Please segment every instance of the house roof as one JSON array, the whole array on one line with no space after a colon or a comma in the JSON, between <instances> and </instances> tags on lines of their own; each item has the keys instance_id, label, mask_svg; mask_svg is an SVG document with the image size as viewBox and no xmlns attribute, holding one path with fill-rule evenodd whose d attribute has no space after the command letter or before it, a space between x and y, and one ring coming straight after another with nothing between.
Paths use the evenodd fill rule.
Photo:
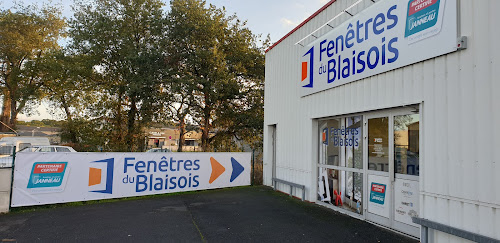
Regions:
<instances>
[{"instance_id":1,"label":"house roof","mask_svg":"<svg viewBox=\"0 0 500 243\"><path fill-rule=\"evenodd\" d=\"M179 136L179 130L177 129L163 128L151 128L147 130L148 136L151 139L157 139L166 138L177 139ZM185 134L185 139L188 140L200 140L202 136L202 132L190 131Z\"/></svg>"},{"instance_id":2,"label":"house roof","mask_svg":"<svg viewBox=\"0 0 500 243\"><path fill-rule=\"evenodd\" d=\"M61 130L61 128L57 127L41 127L31 126L21 125L17 125L16 127L18 131L29 131L31 132L33 130L43 132L60 132Z\"/></svg>"},{"instance_id":3,"label":"house roof","mask_svg":"<svg viewBox=\"0 0 500 243\"><path fill-rule=\"evenodd\" d=\"M30 136L40 137L44 137L51 136L47 134L39 131L31 132L33 131L19 131L18 134L20 136L25 136L32 137Z\"/></svg>"},{"instance_id":4,"label":"house roof","mask_svg":"<svg viewBox=\"0 0 500 243\"><path fill-rule=\"evenodd\" d=\"M58 136L61 132L61 128L57 127L39 127L33 126L19 125L15 127L17 128L17 134L20 136L30 136L41 137Z\"/></svg>"}]
</instances>

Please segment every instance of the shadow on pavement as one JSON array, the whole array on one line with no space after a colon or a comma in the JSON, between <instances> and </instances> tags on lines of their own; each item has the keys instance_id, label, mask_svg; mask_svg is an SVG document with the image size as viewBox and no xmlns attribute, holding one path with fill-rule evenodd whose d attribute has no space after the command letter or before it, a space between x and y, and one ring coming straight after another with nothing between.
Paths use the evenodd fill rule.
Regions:
<instances>
[{"instance_id":1,"label":"shadow on pavement","mask_svg":"<svg viewBox=\"0 0 500 243\"><path fill-rule=\"evenodd\" d=\"M35 241L48 242L208 242L419 242L412 239L356 219L313 204L294 199L263 186L204 191L201 192L134 200L130 200L80 206L45 209L35 211L0 215L0 241L15 242L31 242Z\"/></svg>"}]
</instances>

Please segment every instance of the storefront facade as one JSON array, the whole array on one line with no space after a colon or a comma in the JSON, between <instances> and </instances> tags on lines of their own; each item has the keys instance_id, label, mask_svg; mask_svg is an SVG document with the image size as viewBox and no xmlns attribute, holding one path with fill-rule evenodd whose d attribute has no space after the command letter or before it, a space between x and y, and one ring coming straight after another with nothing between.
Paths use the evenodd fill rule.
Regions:
<instances>
[{"instance_id":1,"label":"storefront facade","mask_svg":"<svg viewBox=\"0 0 500 243\"><path fill-rule=\"evenodd\" d=\"M492 239L500 239L500 176L499 157L493 152L499 147L500 127L499 97L500 85L500 51L495 45L500 33L496 30L494 16L500 5L495 1L451 0L426 1L414 0L387 0L371 1L339 0L330 2L268 50L266 54L265 121L264 146L264 183L271 186L275 178L306 186L306 200L316 203L364 220L419 238L423 233L421 226L413 222L412 218L424 219ZM467 241L462 238L437 230L425 231L425 241ZM287 185L277 184L278 189L288 192Z\"/></svg>"}]
</instances>

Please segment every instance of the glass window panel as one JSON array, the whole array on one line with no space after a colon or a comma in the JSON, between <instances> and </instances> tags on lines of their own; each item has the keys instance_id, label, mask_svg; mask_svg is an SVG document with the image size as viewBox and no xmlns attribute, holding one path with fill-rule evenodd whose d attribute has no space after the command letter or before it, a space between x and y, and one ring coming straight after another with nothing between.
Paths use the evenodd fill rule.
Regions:
<instances>
[{"instance_id":1,"label":"glass window panel","mask_svg":"<svg viewBox=\"0 0 500 243\"><path fill-rule=\"evenodd\" d=\"M340 160L340 152L341 152L340 148L341 148L334 140L334 138L332 132L341 127L341 123L340 119L332 119L327 122L327 128L329 129L330 137L330 141L328 145L328 153L327 164L332 165L339 166L341 165Z\"/></svg>"},{"instance_id":2,"label":"glass window panel","mask_svg":"<svg viewBox=\"0 0 500 243\"><path fill-rule=\"evenodd\" d=\"M327 123L326 121L324 122L320 122L319 131L320 138L319 157L319 164L327 164L328 150L329 137L327 136L329 135L328 130Z\"/></svg>"},{"instance_id":3,"label":"glass window panel","mask_svg":"<svg viewBox=\"0 0 500 243\"><path fill-rule=\"evenodd\" d=\"M370 170L381 171L389 172L389 153L388 155L389 147L389 133L388 129L389 121L388 117L384 117L380 118L368 119L368 164Z\"/></svg>"},{"instance_id":4,"label":"glass window panel","mask_svg":"<svg viewBox=\"0 0 500 243\"><path fill-rule=\"evenodd\" d=\"M53 147L43 147L41 148L40 148L39 152L55 152Z\"/></svg>"},{"instance_id":5,"label":"glass window panel","mask_svg":"<svg viewBox=\"0 0 500 243\"><path fill-rule=\"evenodd\" d=\"M363 150L362 146L363 142L362 122L363 118L362 116L355 116L341 119L331 119L320 123L320 136L321 140L320 147L320 164L324 164L338 166L361 169L363 168ZM345 156L342 157L341 152L345 152Z\"/></svg>"},{"instance_id":6,"label":"glass window panel","mask_svg":"<svg viewBox=\"0 0 500 243\"><path fill-rule=\"evenodd\" d=\"M349 200L356 202L361 201L362 196L363 182L362 174L360 173L350 172L346 172L347 177L347 181L346 194Z\"/></svg>"},{"instance_id":7,"label":"glass window panel","mask_svg":"<svg viewBox=\"0 0 500 243\"><path fill-rule=\"evenodd\" d=\"M362 169L363 167L363 162L362 155L363 157L362 142L362 116L355 116L353 117L349 117L345 119L346 128L344 134L344 140L346 161L347 167L351 168L355 168Z\"/></svg>"},{"instance_id":8,"label":"glass window panel","mask_svg":"<svg viewBox=\"0 0 500 243\"><path fill-rule=\"evenodd\" d=\"M13 146L9 145L5 145L7 146L0 146L0 155L12 155L13 151Z\"/></svg>"},{"instance_id":9,"label":"glass window panel","mask_svg":"<svg viewBox=\"0 0 500 243\"><path fill-rule=\"evenodd\" d=\"M29 143L20 143L19 146L18 150L22 150L23 149L31 146L31 144Z\"/></svg>"},{"instance_id":10,"label":"glass window panel","mask_svg":"<svg viewBox=\"0 0 500 243\"><path fill-rule=\"evenodd\" d=\"M363 190L363 178L362 173L349 172L340 170L329 169L323 168L319 168L318 193L318 200L346 210L360 214L363 212L362 204Z\"/></svg>"},{"instance_id":11,"label":"glass window panel","mask_svg":"<svg viewBox=\"0 0 500 243\"><path fill-rule=\"evenodd\" d=\"M71 152L68 148L62 147L57 147L57 152Z\"/></svg>"},{"instance_id":12,"label":"glass window panel","mask_svg":"<svg viewBox=\"0 0 500 243\"><path fill-rule=\"evenodd\" d=\"M394 160L396 173L419 176L419 114L414 114L410 115L394 116Z\"/></svg>"},{"instance_id":13,"label":"glass window panel","mask_svg":"<svg viewBox=\"0 0 500 243\"><path fill-rule=\"evenodd\" d=\"M320 147L321 145L320 152L320 163L323 164L339 166L341 165L340 160L340 151L341 153L340 147L336 144L335 137L333 133L335 131L341 127L341 123L340 119L332 119L322 122L320 128L321 129L320 133L321 141Z\"/></svg>"}]
</instances>

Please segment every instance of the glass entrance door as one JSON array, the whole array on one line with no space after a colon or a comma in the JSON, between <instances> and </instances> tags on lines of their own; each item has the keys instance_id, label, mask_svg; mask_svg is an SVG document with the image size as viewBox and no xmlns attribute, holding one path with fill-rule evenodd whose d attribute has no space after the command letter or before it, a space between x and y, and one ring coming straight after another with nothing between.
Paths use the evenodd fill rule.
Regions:
<instances>
[{"instance_id":1,"label":"glass entrance door","mask_svg":"<svg viewBox=\"0 0 500 243\"><path fill-rule=\"evenodd\" d=\"M376 114L367 116L365 124L367 132L367 136L365 138L367 145L366 157L368 161L367 180L368 184L367 193L367 219L374 222L387 226L390 226L391 215L390 216L391 200L391 190L392 188L390 174L391 169L390 168L390 135L389 131L390 123L388 114Z\"/></svg>"},{"instance_id":2,"label":"glass entrance door","mask_svg":"<svg viewBox=\"0 0 500 243\"><path fill-rule=\"evenodd\" d=\"M371 221L417 237L420 233L419 226L412 223L411 217L418 217L419 207L419 172L420 158L419 154L420 148L420 117L417 109L402 108L368 114L365 118L365 128L368 134L364 137L366 146L365 155L367 162L366 178L367 184L366 196L367 200L366 211L366 218Z\"/></svg>"},{"instance_id":3,"label":"glass entrance door","mask_svg":"<svg viewBox=\"0 0 500 243\"><path fill-rule=\"evenodd\" d=\"M394 166L394 203L393 212L394 214L393 227L398 230L413 235L419 236L419 226L413 223L411 217L418 217L419 207L419 176L420 154L420 115L416 112L411 112L404 111L394 114L393 118Z\"/></svg>"}]
</instances>

